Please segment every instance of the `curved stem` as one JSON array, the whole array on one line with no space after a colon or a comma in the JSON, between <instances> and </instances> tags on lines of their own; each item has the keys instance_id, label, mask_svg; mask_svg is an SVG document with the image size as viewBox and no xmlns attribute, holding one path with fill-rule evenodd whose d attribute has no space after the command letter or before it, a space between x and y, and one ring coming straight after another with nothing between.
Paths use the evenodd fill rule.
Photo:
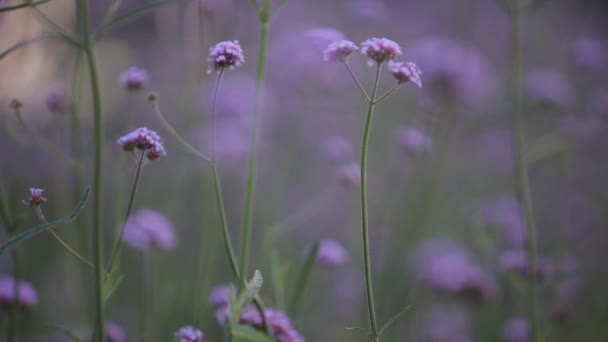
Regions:
<instances>
[{"instance_id":1,"label":"curved stem","mask_svg":"<svg viewBox=\"0 0 608 342\"><path fill-rule=\"evenodd\" d=\"M364 96L368 102L371 102L371 99L367 92L360 82L359 80L350 66L347 62L342 63L344 64L347 70L351 76L353 80L361 91Z\"/></svg>"},{"instance_id":2,"label":"curved stem","mask_svg":"<svg viewBox=\"0 0 608 342\"><path fill-rule=\"evenodd\" d=\"M102 220L103 158L104 133L103 120L103 109L100 78L99 77L99 68L97 62L92 39L89 9L89 0L79 0L77 4L78 8L78 17L82 20L83 48L88 64L91 90L93 102L94 149L93 176L93 221L94 259L96 274L96 290L95 292L96 316L95 342L105 342L104 304L103 297L103 284L104 280L103 267L103 255Z\"/></svg>"},{"instance_id":3,"label":"curved stem","mask_svg":"<svg viewBox=\"0 0 608 342\"><path fill-rule=\"evenodd\" d=\"M366 293L368 305L368 310L371 328L371 332L373 341L379 341L377 321L375 311L372 282L370 249L369 244L368 210L367 195L367 159L371 127L375 104L375 98L377 93L381 67L378 63L376 70L374 85L368 108L363 136L361 154L361 206L362 232L364 255L364 261L366 288Z\"/></svg>"},{"instance_id":4,"label":"curved stem","mask_svg":"<svg viewBox=\"0 0 608 342\"><path fill-rule=\"evenodd\" d=\"M525 144L524 117L522 106L521 89L520 85L521 81L521 56L520 33L520 15L519 2L515 0L510 14L511 26L512 80L512 95L514 104L513 125L513 137L516 165L516 190L517 196L524 209L529 237L528 248L528 252L531 263L531 269L535 271L537 263L537 247L536 226L528 174L527 155ZM530 306L529 318L531 326L532 340L534 342L540 341L538 291L538 284L537 280L533 278L530 282Z\"/></svg>"}]
</instances>

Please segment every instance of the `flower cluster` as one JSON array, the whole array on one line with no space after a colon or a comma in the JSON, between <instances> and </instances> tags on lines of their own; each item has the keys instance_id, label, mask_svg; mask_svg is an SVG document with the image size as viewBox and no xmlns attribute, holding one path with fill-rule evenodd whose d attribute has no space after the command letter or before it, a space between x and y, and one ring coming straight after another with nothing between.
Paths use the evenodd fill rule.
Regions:
<instances>
[{"instance_id":1,"label":"flower cluster","mask_svg":"<svg viewBox=\"0 0 608 342\"><path fill-rule=\"evenodd\" d=\"M380 64L391 61L395 61L397 57L401 55L402 53L400 46L395 42L386 38L371 38L361 43L361 53L367 56L370 60L367 64L371 66L375 63Z\"/></svg>"},{"instance_id":2,"label":"flower cluster","mask_svg":"<svg viewBox=\"0 0 608 342\"><path fill-rule=\"evenodd\" d=\"M324 61L336 62L334 61L346 62L346 58L355 51L359 49L352 41L346 40L340 40L342 41L333 42L322 52Z\"/></svg>"},{"instance_id":3,"label":"flower cluster","mask_svg":"<svg viewBox=\"0 0 608 342\"><path fill-rule=\"evenodd\" d=\"M316 262L320 265L326 267L331 268L343 265L350 259L350 255L346 249L338 241L329 239L324 240L320 241L316 257Z\"/></svg>"},{"instance_id":4,"label":"flower cluster","mask_svg":"<svg viewBox=\"0 0 608 342\"><path fill-rule=\"evenodd\" d=\"M47 202L46 198L42 196L43 191L45 190L38 188L30 188L29 190L31 195L29 199L27 200L23 200L22 203L27 206L32 207L37 207Z\"/></svg>"},{"instance_id":5,"label":"flower cluster","mask_svg":"<svg viewBox=\"0 0 608 342\"><path fill-rule=\"evenodd\" d=\"M155 211L148 209L142 209L129 217L124 226L123 240L128 246L141 251L148 250L151 246L164 251L175 249L176 241L172 225L165 216Z\"/></svg>"},{"instance_id":6,"label":"flower cluster","mask_svg":"<svg viewBox=\"0 0 608 342\"><path fill-rule=\"evenodd\" d=\"M148 83L149 79L148 73L145 70L135 66L129 68L120 75L120 82L123 87L127 90L131 92L135 92L140 90Z\"/></svg>"},{"instance_id":7,"label":"flower cluster","mask_svg":"<svg viewBox=\"0 0 608 342\"><path fill-rule=\"evenodd\" d=\"M118 139L117 144L121 146L123 150L131 152L138 150L145 154L146 158L149 160L154 160L166 156L166 153L159 135L155 132L144 127L141 127Z\"/></svg>"},{"instance_id":8,"label":"flower cluster","mask_svg":"<svg viewBox=\"0 0 608 342\"><path fill-rule=\"evenodd\" d=\"M211 47L209 55L207 59L208 67L207 71L209 75L214 72L219 72L225 68L232 69L241 65L245 61L242 49L238 41L222 41Z\"/></svg>"},{"instance_id":9,"label":"flower cluster","mask_svg":"<svg viewBox=\"0 0 608 342\"><path fill-rule=\"evenodd\" d=\"M421 77L422 73L415 63L411 62L405 62L407 63L399 62L392 62L392 61L387 64L389 70L399 83L411 82L415 84L421 88L422 86Z\"/></svg>"},{"instance_id":10,"label":"flower cluster","mask_svg":"<svg viewBox=\"0 0 608 342\"><path fill-rule=\"evenodd\" d=\"M186 326L181 328L176 332L175 331L173 342L201 342L203 337L203 331L196 329L191 326Z\"/></svg>"},{"instance_id":11,"label":"flower cluster","mask_svg":"<svg viewBox=\"0 0 608 342\"><path fill-rule=\"evenodd\" d=\"M7 275L2 275L0 278L0 308L5 309L16 306L21 308L30 309L38 305L38 299L37 292L31 283L21 280L16 283L15 279L11 276Z\"/></svg>"}]
</instances>

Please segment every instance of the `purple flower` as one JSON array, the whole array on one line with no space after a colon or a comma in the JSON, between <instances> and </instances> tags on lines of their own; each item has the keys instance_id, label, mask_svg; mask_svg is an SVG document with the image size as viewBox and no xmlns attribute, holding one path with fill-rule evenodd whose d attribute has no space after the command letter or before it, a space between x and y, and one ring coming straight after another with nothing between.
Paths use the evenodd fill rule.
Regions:
<instances>
[{"instance_id":1,"label":"purple flower","mask_svg":"<svg viewBox=\"0 0 608 342\"><path fill-rule=\"evenodd\" d=\"M133 152L137 149L144 153L148 160L154 160L166 156L166 153L159 135L155 132L144 127L141 127L118 139L117 142L125 151Z\"/></svg>"},{"instance_id":2,"label":"purple flower","mask_svg":"<svg viewBox=\"0 0 608 342\"><path fill-rule=\"evenodd\" d=\"M547 68L538 68L528 72L524 77L523 84L523 89L525 94L530 101L543 105L562 107L567 107L573 102L573 90L567 77L559 71Z\"/></svg>"},{"instance_id":3,"label":"purple flower","mask_svg":"<svg viewBox=\"0 0 608 342\"><path fill-rule=\"evenodd\" d=\"M295 329L291 324L290 320L283 312L270 308L264 308L264 314L272 335L278 342L304 342L305 340ZM262 329L263 322L259 313L254 307L248 307L243 310L240 319L240 324L250 326L257 329Z\"/></svg>"},{"instance_id":4,"label":"purple flower","mask_svg":"<svg viewBox=\"0 0 608 342\"><path fill-rule=\"evenodd\" d=\"M432 139L421 130L415 128L409 127L400 127L397 133L399 142L404 149L410 154L415 155L422 153L427 152L432 148Z\"/></svg>"},{"instance_id":5,"label":"purple flower","mask_svg":"<svg viewBox=\"0 0 608 342\"><path fill-rule=\"evenodd\" d=\"M351 163L346 163L342 165L338 168L338 179L341 184L346 187L350 187L358 185L360 182L361 175L360 170L360 165L355 162L349 162Z\"/></svg>"},{"instance_id":6,"label":"purple flower","mask_svg":"<svg viewBox=\"0 0 608 342\"><path fill-rule=\"evenodd\" d=\"M9 275L0 275L0 307L4 309L16 306L20 308L30 309L38 305L38 298L37 293L32 284L26 281L22 280L16 283L14 278Z\"/></svg>"},{"instance_id":7,"label":"purple flower","mask_svg":"<svg viewBox=\"0 0 608 342\"><path fill-rule=\"evenodd\" d=\"M573 50L574 60L575 63L578 67L590 69L598 69L604 66L608 61L608 50L606 47L601 41L594 37L588 36L582 36L576 39Z\"/></svg>"},{"instance_id":8,"label":"purple flower","mask_svg":"<svg viewBox=\"0 0 608 342\"><path fill-rule=\"evenodd\" d=\"M29 190L31 195L29 199L27 200L23 200L22 203L27 206L32 207L36 207L42 205L42 204L47 202L46 198L42 196L43 191L45 190L38 188L30 188Z\"/></svg>"},{"instance_id":9,"label":"purple flower","mask_svg":"<svg viewBox=\"0 0 608 342\"><path fill-rule=\"evenodd\" d=\"M332 268L343 265L350 259L350 255L340 242L332 239L328 239L319 241L319 246L317 252L316 258L316 262L323 267ZM306 255L310 251L310 247L306 249Z\"/></svg>"},{"instance_id":10,"label":"purple flower","mask_svg":"<svg viewBox=\"0 0 608 342\"><path fill-rule=\"evenodd\" d=\"M502 333L502 337L505 342L529 342L530 340L531 334L529 321L527 319L519 317L514 317L507 320L504 324Z\"/></svg>"},{"instance_id":11,"label":"purple flower","mask_svg":"<svg viewBox=\"0 0 608 342\"><path fill-rule=\"evenodd\" d=\"M333 42L322 52L324 61L332 62L339 61L345 63L348 56L359 48L351 41L347 40L340 40L342 41Z\"/></svg>"},{"instance_id":12,"label":"purple flower","mask_svg":"<svg viewBox=\"0 0 608 342\"><path fill-rule=\"evenodd\" d=\"M127 90L131 92L135 92L140 90L145 87L149 80L148 74L145 70L135 66L132 66L123 72L120 76L120 82L123 87Z\"/></svg>"},{"instance_id":13,"label":"purple flower","mask_svg":"<svg viewBox=\"0 0 608 342\"><path fill-rule=\"evenodd\" d=\"M209 296L209 301L211 305L215 308L226 306L230 305L231 297L235 297L235 291L233 287L227 283L223 285L219 285L213 288Z\"/></svg>"},{"instance_id":14,"label":"purple flower","mask_svg":"<svg viewBox=\"0 0 608 342\"><path fill-rule=\"evenodd\" d=\"M208 66L207 73L210 74L214 72L219 72L225 68L232 69L241 65L245 61L243 51L240 46L239 42L235 40L236 41L223 41L210 48L210 52L207 60Z\"/></svg>"},{"instance_id":15,"label":"purple flower","mask_svg":"<svg viewBox=\"0 0 608 342\"><path fill-rule=\"evenodd\" d=\"M361 43L361 53L365 55L369 58L368 65L372 66L374 63L381 64L385 62L391 61L395 61L397 57L401 55L402 53L400 46L395 42L386 38L371 38Z\"/></svg>"},{"instance_id":16,"label":"purple flower","mask_svg":"<svg viewBox=\"0 0 608 342\"><path fill-rule=\"evenodd\" d=\"M387 65L388 69L393 75L399 83L411 82L415 84L421 88L422 86L421 77L422 73L415 63L411 62L405 62L407 63L399 62L394 62L390 61Z\"/></svg>"},{"instance_id":17,"label":"purple flower","mask_svg":"<svg viewBox=\"0 0 608 342\"><path fill-rule=\"evenodd\" d=\"M165 216L158 212L148 209L141 209L129 217L124 226L123 240L128 246L141 251L145 251L152 247L166 251L174 249L176 245L175 237L172 225Z\"/></svg>"},{"instance_id":18,"label":"purple flower","mask_svg":"<svg viewBox=\"0 0 608 342\"><path fill-rule=\"evenodd\" d=\"M203 331L196 329L191 326L186 326L181 328L176 332L175 331L173 342L201 342L203 337Z\"/></svg>"},{"instance_id":19,"label":"purple flower","mask_svg":"<svg viewBox=\"0 0 608 342\"><path fill-rule=\"evenodd\" d=\"M510 249L502 252L500 256L500 265L502 269L508 272L517 272L528 278L533 274L536 280L541 281L548 278L553 272L553 266L549 261L543 258L538 258L536 262L536 266L534 271L532 271L530 260L526 251L519 249Z\"/></svg>"},{"instance_id":20,"label":"purple flower","mask_svg":"<svg viewBox=\"0 0 608 342\"><path fill-rule=\"evenodd\" d=\"M106 341L109 342L122 342L126 341L126 334L121 326L120 326L114 322L108 322L106 325Z\"/></svg>"},{"instance_id":21,"label":"purple flower","mask_svg":"<svg viewBox=\"0 0 608 342\"><path fill-rule=\"evenodd\" d=\"M323 154L328 161L335 162L343 162L349 160L353 157L354 149L352 143L347 139L341 136L334 136L328 138L323 142L322 147Z\"/></svg>"},{"instance_id":22,"label":"purple flower","mask_svg":"<svg viewBox=\"0 0 608 342\"><path fill-rule=\"evenodd\" d=\"M45 104L48 110L52 113L61 113L67 110L68 104L67 94L65 88L60 84L54 84L47 89L45 96Z\"/></svg>"},{"instance_id":23,"label":"purple flower","mask_svg":"<svg viewBox=\"0 0 608 342\"><path fill-rule=\"evenodd\" d=\"M506 195L489 200L481 207L478 215L481 223L487 226L497 226L501 228L503 233L503 238L507 245L514 247L521 247L527 240L527 227L522 209L519 203L514 197Z\"/></svg>"}]
</instances>

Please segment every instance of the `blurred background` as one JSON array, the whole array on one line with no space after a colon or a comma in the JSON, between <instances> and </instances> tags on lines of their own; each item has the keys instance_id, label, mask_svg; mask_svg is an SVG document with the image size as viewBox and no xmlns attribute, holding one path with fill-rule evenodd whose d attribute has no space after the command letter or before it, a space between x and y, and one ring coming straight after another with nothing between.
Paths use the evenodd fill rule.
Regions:
<instances>
[{"instance_id":1,"label":"blurred background","mask_svg":"<svg viewBox=\"0 0 608 342\"><path fill-rule=\"evenodd\" d=\"M272 20L262 114L251 268L259 269L266 278L261 294L267 305L285 311L306 341L366 341L365 336L344 327L367 326L357 169L366 104L346 70L338 63L323 63L321 53L332 41L348 39L358 43L370 37L387 37L402 45L403 60L415 62L422 71L422 90L407 83L377 107L371 139L369 176L371 243L376 303L381 324L409 304L410 310L386 332L382 341L529 341L529 282L539 281L541 324L544 341L606 341L608 310L606 263L608 184L603 179L607 173L608 66L607 7L604 1L547 0L522 15L523 93L530 180L538 231L539 263L534 271L528 266L526 221L515 193L509 86L510 74L509 19L498 3L492 0L430 1L364 0L313 1L289 0ZM249 1L193 0L164 6L101 33L96 44L101 68L105 113L104 226L108 256L113 235L123 222L133 170L132 156L115 144L117 138L143 125L160 133L169 155L144 167L133 211L152 210L163 215L174 239L168 248L125 248L121 268L126 277L111 303L107 317L123 329L129 342L141 335L140 308L151 307L153 340L168 341L180 326L191 324L203 330L207 341L221 341L224 333L207 298L214 287L234 281L223 248L209 165L193 156L163 128L147 100L150 90L159 94L160 109L181 135L202 151L209 151L209 110L215 75L205 75L208 48L222 40L240 40L246 60L241 68L227 72L218 99L217 148L233 245L239 246L253 111L259 24ZM66 216L92 181L92 107L86 69L76 48L62 41L49 39L26 46L0 60L0 182L7 207L23 230L39 223L33 210L21 204L31 186L45 189L44 213L50 220ZM19 340L26 341L67 341L50 326L59 325L86 337L93 314L93 274L45 234L20 245L17 253L0 256L0 272L8 277L18 271L37 291L37 305L19 313ZM0 13L0 52L15 43L53 30L45 16L73 32L77 23L73 1L56 0L32 9ZM75 223L56 228L59 234L91 259L90 206ZM297 314L287 309L307 252L314 241L323 242ZM365 86L371 88L374 71L358 53L349 62ZM106 0L92 3L93 25L102 23ZM126 0L117 13L125 13L149 2ZM8 105L15 97L23 104L21 123ZM385 72L379 86L388 90L395 81ZM2 242L10 236L3 229Z\"/></svg>"}]
</instances>

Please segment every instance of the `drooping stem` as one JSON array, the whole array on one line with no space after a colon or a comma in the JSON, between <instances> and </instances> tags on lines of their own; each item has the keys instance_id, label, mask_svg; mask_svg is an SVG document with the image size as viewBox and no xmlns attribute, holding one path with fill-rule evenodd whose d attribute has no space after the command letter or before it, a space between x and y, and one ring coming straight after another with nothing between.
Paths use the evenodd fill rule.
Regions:
<instances>
[{"instance_id":1,"label":"drooping stem","mask_svg":"<svg viewBox=\"0 0 608 342\"><path fill-rule=\"evenodd\" d=\"M254 121L251 136L251 147L248 165L247 182L245 198L243 221L240 270L241 277L247 278L249 262L249 257L251 245L251 232L253 217L253 210L255 186L257 167L257 145L260 116L266 70L266 59L270 21L270 0L264 0L263 5L259 12L260 24L260 38L258 50L258 57L256 79L256 91L254 103ZM242 289L243 281L239 285L239 289Z\"/></svg>"},{"instance_id":2,"label":"drooping stem","mask_svg":"<svg viewBox=\"0 0 608 342\"><path fill-rule=\"evenodd\" d=\"M93 233L94 259L96 275L96 289L95 293L96 309L96 324L95 342L105 342L104 305L102 292L104 279L103 268L103 243L101 227L102 211L102 192L103 186L102 182L103 170L103 143L104 145L103 108L99 70L94 49L91 28L88 0L79 0L77 4L78 16L81 20L83 37L82 38L82 46L87 59L90 79L90 84L93 102L94 149L93 176Z\"/></svg>"},{"instance_id":3,"label":"drooping stem","mask_svg":"<svg viewBox=\"0 0 608 342\"><path fill-rule=\"evenodd\" d=\"M519 2L516 0L512 4L510 13L511 25L511 57L512 97L514 109L513 112L513 138L516 166L516 194L524 210L529 237L528 246L528 252L531 264L530 266L532 270L536 270L537 260L537 248L536 225L529 181L527 156L526 156L524 115L522 106L521 87L521 70L522 66L521 59L520 26L520 13ZM536 342L540 341L538 292L538 283L534 276L528 284L530 284L530 297L529 318L531 326L531 331L532 341Z\"/></svg>"},{"instance_id":4,"label":"drooping stem","mask_svg":"<svg viewBox=\"0 0 608 342\"><path fill-rule=\"evenodd\" d=\"M379 81L381 68L380 64L377 64L375 79L371 97L368 105L368 109L365 124L362 142L361 155L361 183L360 187L361 199L362 238L363 240L364 262L365 273L366 293L368 306L368 310L371 328L372 340L375 342L379 341L377 321L375 311L372 282L370 249L369 244L369 238L367 188L367 160L371 127Z\"/></svg>"}]
</instances>

